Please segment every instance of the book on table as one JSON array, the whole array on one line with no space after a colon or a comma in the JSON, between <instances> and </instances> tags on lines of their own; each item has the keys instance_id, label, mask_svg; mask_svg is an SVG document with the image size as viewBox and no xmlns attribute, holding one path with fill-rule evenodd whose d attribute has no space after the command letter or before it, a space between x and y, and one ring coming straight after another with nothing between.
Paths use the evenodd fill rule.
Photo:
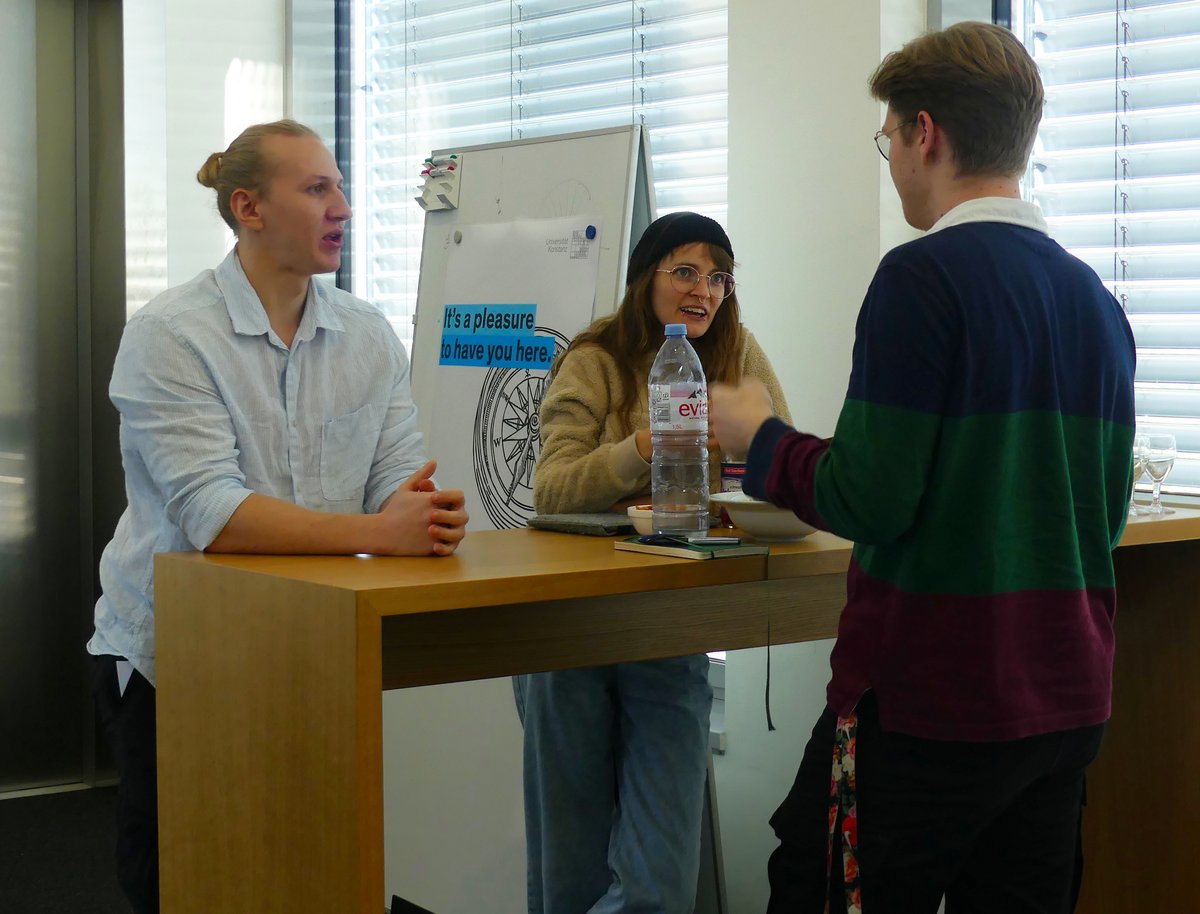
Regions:
<instances>
[{"instance_id":1,"label":"book on table","mask_svg":"<svg viewBox=\"0 0 1200 914\"><path fill-rule=\"evenodd\" d=\"M769 554L769 549L766 545L741 543L703 543L689 542L687 538L663 535L635 536L617 540L614 545L616 550L627 551L697 560L759 555Z\"/></svg>"}]
</instances>

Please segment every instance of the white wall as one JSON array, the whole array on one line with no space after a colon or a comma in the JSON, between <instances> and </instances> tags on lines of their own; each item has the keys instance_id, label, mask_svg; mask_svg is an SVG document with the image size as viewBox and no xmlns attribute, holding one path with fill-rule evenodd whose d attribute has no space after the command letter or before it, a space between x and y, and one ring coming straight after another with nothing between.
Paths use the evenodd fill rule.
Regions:
<instances>
[{"instance_id":1,"label":"white wall","mask_svg":"<svg viewBox=\"0 0 1200 914\"><path fill-rule=\"evenodd\" d=\"M171 0L166 5L166 41L168 49L167 106L168 239L168 281L172 287L217 264L230 247L231 235L216 214L214 192L198 184L194 175L210 153L222 150L248 125L280 118L284 114L285 0L209 0L205 3Z\"/></svg>"},{"instance_id":2,"label":"white wall","mask_svg":"<svg viewBox=\"0 0 1200 914\"><path fill-rule=\"evenodd\" d=\"M522 734L509 678L386 692L384 698L385 889L438 914L518 914L526 909L526 873L522 781Z\"/></svg>"},{"instance_id":3,"label":"white wall","mask_svg":"<svg viewBox=\"0 0 1200 914\"><path fill-rule=\"evenodd\" d=\"M870 97L865 84L883 54L924 30L926 0L886 0L848 5L776 0L739 0L730 4L730 138L729 231L738 258L739 295L747 323L762 344L779 375L797 427L822 435L832 434L847 385L856 312L882 251L914 235L904 224L884 164L871 139L883 120L882 108ZM776 731L768 733L764 709L766 650L733 651L727 656L725 720L728 752L714 761L730 914L764 911L767 899L766 860L776 844L767 820L787 793L812 726L823 707L831 641L776 647L771 650L771 708Z\"/></svg>"},{"instance_id":4,"label":"white wall","mask_svg":"<svg viewBox=\"0 0 1200 914\"><path fill-rule=\"evenodd\" d=\"M740 0L730 4L730 75L729 232L737 254L739 294L746 320L773 361L798 426L821 435L832 434L847 384L855 316L881 251L881 238L912 237L899 214L885 166L871 139L883 120L882 109L867 92L866 82L884 54L924 29L925 0L890 0L880 3L858 3L852 16L842 4L795 3L788 0Z\"/></svg>"},{"instance_id":5,"label":"white wall","mask_svg":"<svg viewBox=\"0 0 1200 914\"><path fill-rule=\"evenodd\" d=\"M944 28L955 23L968 20L991 21L992 13L992 3L988 0L930 0L929 7L929 19L931 28Z\"/></svg>"},{"instance_id":6,"label":"white wall","mask_svg":"<svg viewBox=\"0 0 1200 914\"><path fill-rule=\"evenodd\" d=\"M210 152L222 150L249 124L280 118L286 110L284 95L286 0L209 0L201 5L187 0L125 0L127 194L127 261L134 280L129 289L131 311L156 292L187 280L217 264L229 248L233 237L217 214L214 193L195 181L195 174Z\"/></svg>"}]
</instances>

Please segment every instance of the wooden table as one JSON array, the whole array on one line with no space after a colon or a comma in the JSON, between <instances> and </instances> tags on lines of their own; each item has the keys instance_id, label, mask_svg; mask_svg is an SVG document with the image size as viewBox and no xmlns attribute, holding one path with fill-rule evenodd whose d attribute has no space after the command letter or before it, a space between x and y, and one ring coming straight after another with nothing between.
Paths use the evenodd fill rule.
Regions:
<instances>
[{"instance_id":1,"label":"wooden table","mask_svg":"<svg viewBox=\"0 0 1200 914\"><path fill-rule=\"evenodd\" d=\"M155 563L161 885L163 914L299 914L303 912L379 914L384 898L383 857L382 690L535 671L833 637L843 601L850 544L824 533L772 549L771 555L692 563L612 550L612 539L520 530L472 533L451 559L422 558L159 555ZM1167 861L1170 853L1135 831L1128 817L1145 817L1154 797L1119 786L1123 779L1144 776L1142 703L1189 670L1173 665L1152 685L1131 683L1132 712L1121 703L1092 786L1088 844L1093 861L1112 856L1114 871L1092 865L1087 888L1107 884L1129 859L1132 844ZM1136 645L1143 609L1164 620L1196 603L1197 586L1175 593L1163 582L1185 564L1200 578L1197 543L1120 550L1121 609L1119 620L1118 693L1132 676L1125 668L1148 662ZM1200 511L1188 511L1165 521L1133 523L1123 545L1200 539ZM1105 908L1106 887L1090 912L1153 910L1143 889L1135 906ZM1200 613L1185 621L1190 639L1173 645L1178 655L1200 642ZM1200 799L1190 787L1191 807L1180 812L1180 821L1200 822ZM1120 812L1120 826L1100 824L1110 810ZM1154 656L1162 630L1144 646Z\"/></svg>"},{"instance_id":2,"label":"wooden table","mask_svg":"<svg viewBox=\"0 0 1200 914\"><path fill-rule=\"evenodd\" d=\"M383 899L382 689L751 646L774 643L832 637L843 601L849 545L824 533L776 550L777 555L690 562L615 551L611 539L520 530L472 533L452 558L264 557L181 554L158 556L156 570L161 886L164 913L259 914L270 911L379 913Z\"/></svg>"},{"instance_id":3,"label":"wooden table","mask_svg":"<svg viewBox=\"0 0 1200 914\"><path fill-rule=\"evenodd\" d=\"M1195 773L1200 760L1200 510L1180 508L1167 519L1138 518L1130 523L1115 556L1118 596L1113 711L1098 760L1088 772L1088 804L1084 820L1085 877L1077 914L1139 914L1200 911L1200 883L1192 872L1200 846L1200 782Z\"/></svg>"}]
</instances>

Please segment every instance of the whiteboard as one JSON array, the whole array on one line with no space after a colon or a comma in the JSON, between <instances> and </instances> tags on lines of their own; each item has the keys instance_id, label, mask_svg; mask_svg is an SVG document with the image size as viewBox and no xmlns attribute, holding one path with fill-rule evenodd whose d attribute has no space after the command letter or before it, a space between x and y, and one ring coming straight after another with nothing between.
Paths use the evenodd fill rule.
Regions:
<instances>
[{"instance_id":1,"label":"whiteboard","mask_svg":"<svg viewBox=\"0 0 1200 914\"><path fill-rule=\"evenodd\" d=\"M459 288L479 288L478 276L465 283L462 274L483 259L467 253L482 234L495 239L512 234L575 217L596 233L594 294L572 305L573 313L564 319L559 308L553 327L539 322L537 336L554 338L557 352L594 318L614 311L623 293L630 247L654 218L648 142L644 127L624 127L431 152L431 158L457 157L458 208L426 212L412 352L412 387L427 453L439 461L438 484L466 491L472 529L520 527L532 513L532 465L540 446L535 415L549 370L527 366L521 368L447 365L442 352L451 328L443 325L450 306L522 308L510 302L531 302L540 283L542 262L531 256L528 263L505 261L501 268L490 266L506 299L462 299ZM523 277L529 277L530 295L522 295Z\"/></svg>"}]
</instances>

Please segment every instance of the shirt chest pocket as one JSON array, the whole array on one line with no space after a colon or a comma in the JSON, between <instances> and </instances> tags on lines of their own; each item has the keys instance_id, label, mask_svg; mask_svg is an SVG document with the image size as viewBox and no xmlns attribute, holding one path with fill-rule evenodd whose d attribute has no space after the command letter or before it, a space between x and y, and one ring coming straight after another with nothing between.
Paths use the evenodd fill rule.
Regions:
<instances>
[{"instance_id":1,"label":"shirt chest pocket","mask_svg":"<svg viewBox=\"0 0 1200 914\"><path fill-rule=\"evenodd\" d=\"M361 506L380 431L380 426L376 410L371 403L355 411L326 421L322 428L320 475L322 494L329 501L355 500Z\"/></svg>"}]
</instances>

